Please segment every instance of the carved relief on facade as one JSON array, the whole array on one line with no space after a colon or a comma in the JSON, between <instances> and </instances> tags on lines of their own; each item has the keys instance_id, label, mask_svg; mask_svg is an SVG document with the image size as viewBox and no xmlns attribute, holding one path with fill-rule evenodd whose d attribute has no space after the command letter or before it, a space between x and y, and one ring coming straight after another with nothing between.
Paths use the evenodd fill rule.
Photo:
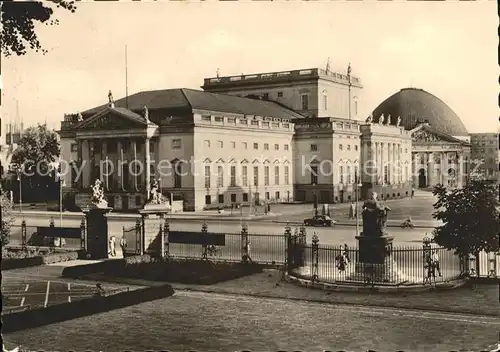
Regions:
<instances>
[{"instance_id":1,"label":"carved relief on facade","mask_svg":"<svg viewBox=\"0 0 500 352\"><path fill-rule=\"evenodd\" d=\"M105 115L100 117L93 121L90 121L81 128L83 129L106 130L120 130L133 128L137 128L139 124L135 124L123 118L120 118L116 116L110 115Z\"/></svg>"},{"instance_id":2,"label":"carved relief on facade","mask_svg":"<svg viewBox=\"0 0 500 352\"><path fill-rule=\"evenodd\" d=\"M414 133L412 137L413 141L418 142L432 143L433 142L439 142L444 141L435 135L423 130L419 130Z\"/></svg>"}]
</instances>

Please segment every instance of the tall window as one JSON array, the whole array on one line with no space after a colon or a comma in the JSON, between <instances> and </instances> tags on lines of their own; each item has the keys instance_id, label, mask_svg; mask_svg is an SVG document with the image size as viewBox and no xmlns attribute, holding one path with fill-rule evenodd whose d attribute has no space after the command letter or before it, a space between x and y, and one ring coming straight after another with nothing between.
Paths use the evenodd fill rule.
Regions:
<instances>
[{"instance_id":1,"label":"tall window","mask_svg":"<svg viewBox=\"0 0 500 352\"><path fill-rule=\"evenodd\" d=\"M354 114L357 115L358 115L358 101L356 100L354 100Z\"/></svg>"},{"instance_id":2,"label":"tall window","mask_svg":"<svg viewBox=\"0 0 500 352\"><path fill-rule=\"evenodd\" d=\"M354 166L354 181L352 182L359 183L358 178L358 166Z\"/></svg>"},{"instance_id":3,"label":"tall window","mask_svg":"<svg viewBox=\"0 0 500 352\"><path fill-rule=\"evenodd\" d=\"M304 95L301 96L301 100L302 110L308 110L309 108L308 101L309 103L309 96L304 94Z\"/></svg>"},{"instance_id":4,"label":"tall window","mask_svg":"<svg viewBox=\"0 0 500 352\"><path fill-rule=\"evenodd\" d=\"M348 184L352 183L351 178L351 170L350 166L347 166L347 184Z\"/></svg>"},{"instance_id":5,"label":"tall window","mask_svg":"<svg viewBox=\"0 0 500 352\"><path fill-rule=\"evenodd\" d=\"M253 170L254 186L258 186L259 184L259 168L258 166L254 166Z\"/></svg>"},{"instance_id":6,"label":"tall window","mask_svg":"<svg viewBox=\"0 0 500 352\"><path fill-rule=\"evenodd\" d=\"M289 166L285 166L284 169L284 176L285 180L284 181L286 185L289 185Z\"/></svg>"},{"instance_id":7,"label":"tall window","mask_svg":"<svg viewBox=\"0 0 500 352\"><path fill-rule=\"evenodd\" d=\"M210 188L211 182L210 176L211 174L211 167L210 165L206 165L205 168L205 188Z\"/></svg>"},{"instance_id":8,"label":"tall window","mask_svg":"<svg viewBox=\"0 0 500 352\"><path fill-rule=\"evenodd\" d=\"M388 182L388 167L386 166L384 166L384 183L387 184Z\"/></svg>"},{"instance_id":9,"label":"tall window","mask_svg":"<svg viewBox=\"0 0 500 352\"><path fill-rule=\"evenodd\" d=\"M173 139L172 142L172 149L180 149L181 147L181 139Z\"/></svg>"},{"instance_id":10,"label":"tall window","mask_svg":"<svg viewBox=\"0 0 500 352\"><path fill-rule=\"evenodd\" d=\"M247 170L247 166L242 166L242 185L244 186L248 186L248 179Z\"/></svg>"},{"instance_id":11,"label":"tall window","mask_svg":"<svg viewBox=\"0 0 500 352\"><path fill-rule=\"evenodd\" d=\"M324 110L327 110L328 108L328 98L326 94L324 95L323 96L323 100Z\"/></svg>"},{"instance_id":12,"label":"tall window","mask_svg":"<svg viewBox=\"0 0 500 352\"><path fill-rule=\"evenodd\" d=\"M182 164L181 162L177 162L175 165L174 170L174 188L181 188L182 186Z\"/></svg>"},{"instance_id":13,"label":"tall window","mask_svg":"<svg viewBox=\"0 0 500 352\"><path fill-rule=\"evenodd\" d=\"M253 148L254 150L258 150L258 143L253 143Z\"/></svg>"},{"instance_id":14,"label":"tall window","mask_svg":"<svg viewBox=\"0 0 500 352\"><path fill-rule=\"evenodd\" d=\"M219 141L221 140L217 141L218 146L219 148L223 148L223 141Z\"/></svg>"},{"instance_id":15,"label":"tall window","mask_svg":"<svg viewBox=\"0 0 500 352\"><path fill-rule=\"evenodd\" d=\"M287 144L284 145L284 150L287 151L289 150L289 145Z\"/></svg>"},{"instance_id":16,"label":"tall window","mask_svg":"<svg viewBox=\"0 0 500 352\"><path fill-rule=\"evenodd\" d=\"M311 176L310 181L311 179L311 184L318 184L318 167L316 166L311 166Z\"/></svg>"},{"instance_id":17,"label":"tall window","mask_svg":"<svg viewBox=\"0 0 500 352\"><path fill-rule=\"evenodd\" d=\"M274 148L275 150L279 150L279 144L274 144Z\"/></svg>"},{"instance_id":18,"label":"tall window","mask_svg":"<svg viewBox=\"0 0 500 352\"><path fill-rule=\"evenodd\" d=\"M340 166L339 168L340 184L343 184L344 182L343 174L344 170L343 171L343 166Z\"/></svg>"},{"instance_id":19,"label":"tall window","mask_svg":"<svg viewBox=\"0 0 500 352\"><path fill-rule=\"evenodd\" d=\"M311 144L310 147L310 151L317 151L318 149L318 148L317 144Z\"/></svg>"},{"instance_id":20,"label":"tall window","mask_svg":"<svg viewBox=\"0 0 500 352\"><path fill-rule=\"evenodd\" d=\"M217 186L219 187L223 187L223 166L218 166L217 170L218 170Z\"/></svg>"},{"instance_id":21,"label":"tall window","mask_svg":"<svg viewBox=\"0 0 500 352\"><path fill-rule=\"evenodd\" d=\"M236 166L232 165L230 171L230 185L231 187L235 187L236 185Z\"/></svg>"},{"instance_id":22,"label":"tall window","mask_svg":"<svg viewBox=\"0 0 500 352\"><path fill-rule=\"evenodd\" d=\"M280 171L279 166L275 166L275 184L278 185L280 184Z\"/></svg>"},{"instance_id":23,"label":"tall window","mask_svg":"<svg viewBox=\"0 0 500 352\"><path fill-rule=\"evenodd\" d=\"M269 166L265 166L264 169L264 185L269 185Z\"/></svg>"},{"instance_id":24,"label":"tall window","mask_svg":"<svg viewBox=\"0 0 500 352\"><path fill-rule=\"evenodd\" d=\"M269 145L270 144L266 143L264 145L264 150L269 150Z\"/></svg>"}]
</instances>

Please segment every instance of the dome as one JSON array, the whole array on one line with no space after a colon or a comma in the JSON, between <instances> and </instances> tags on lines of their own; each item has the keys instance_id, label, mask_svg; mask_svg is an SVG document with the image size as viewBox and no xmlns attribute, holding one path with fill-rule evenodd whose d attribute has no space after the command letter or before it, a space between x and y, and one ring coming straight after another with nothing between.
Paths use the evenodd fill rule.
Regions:
<instances>
[{"instance_id":1,"label":"dome","mask_svg":"<svg viewBox=\"0 0 500 352\"><path fill-rule=\"evenodd\" d=\"M373 112L373 121L377 123L382 113L386 117L391 114L391 124L395 125L398 116L402 117L400 125L405 127L408 131L423 122L427 122L435 129L440 132L453 136L467 136L469 135L464 125L456 113L450 107L437 97L421 89L411 88L405 88L394 94L381 103Z\"/></svg>"}]
</instances>

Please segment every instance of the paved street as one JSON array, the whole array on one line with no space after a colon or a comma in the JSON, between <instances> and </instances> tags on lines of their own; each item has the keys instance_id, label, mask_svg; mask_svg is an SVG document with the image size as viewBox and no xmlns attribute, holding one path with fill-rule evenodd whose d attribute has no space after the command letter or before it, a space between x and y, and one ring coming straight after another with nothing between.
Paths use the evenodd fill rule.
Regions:
<instances>
[{"instance_id":1,"label":"paved street","mask_svg":"<svg viewBox=\"0 0 500 352\"><path fill-rule=\"evenodd\" d=\"M233 351L245 349L256 351L299 350L310 351L335 350L364 351L369 349L381 351L422 351L479 350L497 342L500 322L497 318L450 313L428 312L400 309L321 304L309 302L192 292L177 292L173 297L87 317L4 335L5 340L11 343L21 343L28 348L39 350L116 351L125 350L142 351L146 350L199 351Z\"/></svg>"},{"instance_id":2,"label":"paved street","mask_svg":"<svg viewBox=\"0 0 500 352\"><path fill-rule=\"evenodd\" d=\"M353 246L356 242L355 238L356 230L354 226L335 226L334 228L312 227L307 227L307 241L310 242L314 232L318 235L321 244L337 245L345 243ZM432 229L424 229L420 228L408 229L403 229L396 227L387 229L394 238L395 245L420 245L423 237L427 232L429 235ZM249 233L254 234L265 234L282 235L284 232L285 224L257 221L259 222L248 222ZM240 233L241 229L241 222L228 222L215 220L207 220L208 232L229 233ZM203 220L171 220L171 231L200 231L202 226ZM111 220L109 226L110 232L117 237L121 239L123 227L129 228L135 225L135 220L131 218L127 219ZM31 217L26 216L27 228L27 236L36 231L36 226L48 226L47 219ZM20 219L16 219L15 225L12 229L11 238L11 243L14 244L20 243L21 239L20 224ZM63 227L80 227L80 220L76 219L65 220L63 222ZM72 240L67 238L65 246L79 245L79 239ZM56 219L56 226L60 225L58 219Z\"/></svg>"}]
</instances>

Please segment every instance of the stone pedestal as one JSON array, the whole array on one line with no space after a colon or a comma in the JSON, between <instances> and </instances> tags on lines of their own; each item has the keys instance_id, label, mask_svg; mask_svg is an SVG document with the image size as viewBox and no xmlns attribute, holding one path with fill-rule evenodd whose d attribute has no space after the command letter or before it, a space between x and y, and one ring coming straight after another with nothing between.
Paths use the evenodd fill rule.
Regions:
<instances>
[{"instance_id":1,"label":"stone pedestal","mask_svg":"<svg viewBox=\"0 0 500 352\"><path fill-rule=\"evenodd\" d=\"M165 215L170 212L170 207L166 204L146 204L143 210L138 210L142 217L142 223L143 227L142 236L142 246L144 253L159 254L165 253L165 234L163 230L164 220Z\"/></svg>"},{"instance_id":2,"label":"stone pedestal","mask_svg":"<svg viewBox=\"0 0 500 352\"><path fill-rule=\"evenodd\" d=\"M364 282L397 284L405 281L405 278L400 274L392 257L392 247L393 237L385 236L357 236L359 252L359 257L355 267L354 273L350 275L348 280Z\"/></svg>"},{"instance_id":3,"label":"stone pedestal","mask_svg":"<svg viewBox=\"0 0 500 352\"><path fill-rule=\"evenodd\" d=\"M109 242L108 219L106 215L113 209L110 207L91 207L84 210L86 218L87 229L86 234L86 250L91 259L102 259L110 257L109 254ZM115 249L118 244L119 243L115 243Z\"/></svg>"}]
</instances>

